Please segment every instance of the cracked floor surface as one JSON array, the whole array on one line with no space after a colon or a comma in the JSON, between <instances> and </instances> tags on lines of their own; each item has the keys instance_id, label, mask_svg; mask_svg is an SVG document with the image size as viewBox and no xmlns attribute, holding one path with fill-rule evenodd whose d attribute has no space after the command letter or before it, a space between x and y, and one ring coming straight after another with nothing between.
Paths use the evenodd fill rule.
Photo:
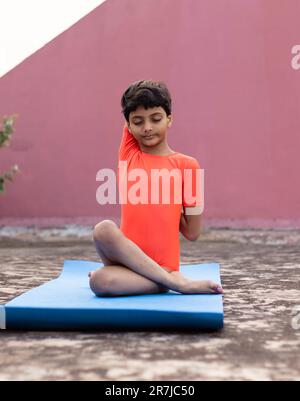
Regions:
<instances>
[{"instance_id":1,"label":"cracked floor surface","mask_svg":"<svg viewBox=\"0 0 300 401\"><path fill-rule=\"evenodd\" d=\"M189 380L300 380L300 274L300 230L252 230L206 229L197 242L190 242L181 237L181 264L218 262L221 266L222 281L226 293L224 297L225 327L222 331L212 333L198 332L62 332L0 332L1 349L0 358L0 380L170 380L174 381ZM65 259L100 261L93 246L89 229L57 230L19 230L2 227L0 231L0 305L5 303L28 290L58 276Z\"/></svg>"}]
</instances>

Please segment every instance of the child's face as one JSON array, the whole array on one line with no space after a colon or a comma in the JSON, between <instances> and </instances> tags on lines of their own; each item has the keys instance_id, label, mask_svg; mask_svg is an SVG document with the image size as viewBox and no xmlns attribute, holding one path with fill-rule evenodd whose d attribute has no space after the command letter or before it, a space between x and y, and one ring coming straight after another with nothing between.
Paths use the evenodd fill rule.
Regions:
<instances>
[{"instance_id":1,"label":"child's face","mask_svg":"<svg viewBox=\"0 0 300 401\"><path fill-rule=\"evenodd\" d=\"M146 147L154 147L166 140L167 131L171 124L172 119L171 115L167 117L165 110L161 107L148 108L147 111L143 106L139 106L135 111L130 113L129 118L128 128L129 130L139 143Z\"/></svg>"}]
</instances>

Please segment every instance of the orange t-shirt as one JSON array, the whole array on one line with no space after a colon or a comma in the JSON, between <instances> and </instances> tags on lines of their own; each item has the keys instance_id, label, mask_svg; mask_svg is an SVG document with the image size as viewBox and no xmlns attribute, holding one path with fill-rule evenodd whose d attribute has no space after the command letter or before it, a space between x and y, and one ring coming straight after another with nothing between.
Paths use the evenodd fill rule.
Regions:
<instances>
[{"instance_id":1,"label":"orange t-shirt","mask_svg":"<svg viewBox=\"0 0 300 401\"><path fill-rule=\"evenodd\" d=\"M180 242L179 231L182 206L191 207L199 205L199 202L185 202L184 191L185 178L184 169L192 169L192 187L195 188L195 179L194 169L200 169L198 161L191 157L177 152L166 156L152 155L141 151L138 142L130 132L125 123L119 153L118 177L119 197L120 193L119 179L121 175L122 190L127 203L121 203L121 222L120 229L124 235L140 247L144 252L161 266L178 272L180 265ZM170 172L180 170L181 175L170 179L169 192L171 198L163 203L162 192L162 178L159 179L159 191L151 190L153 179L153 169L166 169ZM181 186L181 196L179 205L175 201L174 192ZM142 169L142 178L135 176L133 169ZM137 189L137 185L143 183L143 190ZM155 205L152 199L153 193L157 196ZM127 176L123 175L125 170L126 165ZM121 166L123 172L120 176ZM142 192L144 197L141 202ZM132 198L133 193L136 197Z\"/></svg>"}]
</instances>

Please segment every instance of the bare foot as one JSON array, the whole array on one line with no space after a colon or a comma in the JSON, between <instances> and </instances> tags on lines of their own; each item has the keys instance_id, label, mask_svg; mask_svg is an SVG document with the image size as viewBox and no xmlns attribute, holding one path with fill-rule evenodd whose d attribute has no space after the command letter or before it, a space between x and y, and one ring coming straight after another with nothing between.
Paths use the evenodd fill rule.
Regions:
<instances>
[{"instance_id":1,"label":"bare foot","mask_svg":"<svg viewBox=\"0 0 300 401\"><path fill-rule=\"evenodd\" d=\"M203 294L224 294L224 292L222 286L212 281L208 281L204 280L203 281L189 280L187 284L182 288L181 292L185 294L198 294L196 293Z\"/></svg>"},{"instance_id":2,"label":"bare foot","mask_svg":"<svg viewBox=\"0 0 300 401\"><path fill-rule=\"evenodd\" d=\"M179 272L172 272L171 274L175 276L178 281L178 292L185 294L225 294L221 285L209 280L202 280L204 281L196 280L192 280L188 279Z\"/></svg>"}]
</instances>

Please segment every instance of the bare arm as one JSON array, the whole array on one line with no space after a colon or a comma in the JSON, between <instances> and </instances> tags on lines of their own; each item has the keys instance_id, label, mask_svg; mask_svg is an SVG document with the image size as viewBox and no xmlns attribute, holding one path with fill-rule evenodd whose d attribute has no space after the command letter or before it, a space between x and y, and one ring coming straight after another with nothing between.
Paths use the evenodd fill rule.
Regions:
<instances>
[{"instance_id":1,"label":"bare arm","mask_svg":"<svg viewBox=\"0 0 300 401\"><path fill-rule=\"evenodd\" d=\"M182 213L181 215L180 224L180 231L186 239L190 240L191 241L195 241L199 238L201 231L201 226L202 216L201 214L197 215L190 215ZM184 208L185 212L186 208Z\"/></svg>"}]
</instances>

